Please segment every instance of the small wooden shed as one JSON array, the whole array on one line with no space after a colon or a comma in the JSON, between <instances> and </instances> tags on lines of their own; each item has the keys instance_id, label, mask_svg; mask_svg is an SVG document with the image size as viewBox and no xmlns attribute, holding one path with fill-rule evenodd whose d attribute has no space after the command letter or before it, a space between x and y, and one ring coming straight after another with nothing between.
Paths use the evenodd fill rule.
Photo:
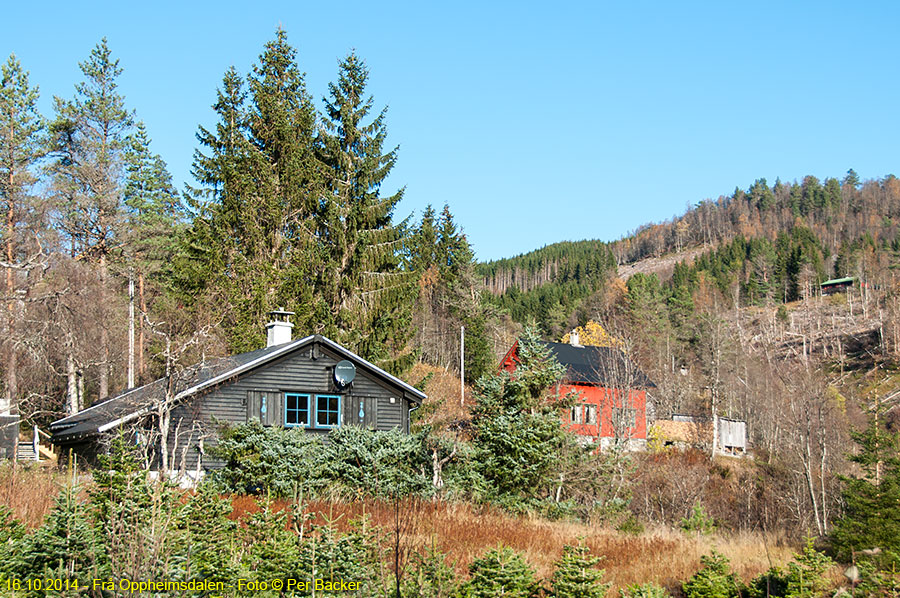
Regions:
<instances>
[{"instance_id":1,"label":"small wooden shed","mask_svg":"<svg viewBox=\"0 0 900 598\"><path fill-rule=\"evenodd\" d=\"M840 278L828 280L821 283L820 287L822 295L830 295L849 290L853 285L855 279L851 277L846 277L844 278Z\"/></svg>"}]
</instances>

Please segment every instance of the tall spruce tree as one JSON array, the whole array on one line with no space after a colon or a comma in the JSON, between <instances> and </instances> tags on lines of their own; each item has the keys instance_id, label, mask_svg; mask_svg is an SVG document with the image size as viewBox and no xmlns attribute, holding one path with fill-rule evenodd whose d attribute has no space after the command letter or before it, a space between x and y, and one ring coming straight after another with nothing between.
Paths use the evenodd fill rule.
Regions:
<instances>
[{"instance_id":1,"label":"tall spruce tree","mask_svg":"<svg viewBox=\"0 0 900 598\"><path fill-rule=\"evenodd\" d=\"M318 231L321 260L318 288L324 331L368 358L397 373L411 363L413 355L406 350L410 334L411 309L414 296L412 278L399 268L402 243L400 228L392 222L393 212L403 193L402 189L390 196L382 197L379 189L397 160L397 147L385 153L386 130L384 109L368 121L374 99L366 94L368 71L363 61L355 54L351 54L340 63L338 81L329 85L329 96L325 101L324 127L320 135L320 151L325 185L318 212Z\"/></svg>"},{"instance_id":2,"label":"tall spruce tree","mask_svg":"<svg viewBox=\"0 0 900 598\"><path fill-rule=\"evenodd\" d=\"M219 297L231 310L226 314L225 331L232 351L257 349L263 341L262 323L266 313L279 306L297 312L296 325L302 330L312 325L313 279L310 273L315 239L312 210L317 206L317 162L313 150L316 116L296 61L296 51L288 44L285 32L279 29L274 40L267 44L246 84L233 67L226 74L214 108L221 119L213 132L201 127L197 137L202 147L196 152L193 173L201 187L192 190L193 206L199 212L189 236L188 253L191 259L182 288Z\"/></svg>"},{"instance_id":3,"label":"tall spruce tree","mask_svg":"<svg viewBox=\"0 0 900 598\"><path fill-rule=\"evenodd\" d=\"M312 99L306 89L304 74L299 69L294 48L288 44L286 31L279 29L274 40L267 43L248 81L251 99L248 120L251 142L254 149L253 171L257 179L259 225L264 245L263 261L271 264L273 278L265 306L266 311L282 304L297 313L295 323L302 330L311 328L312 309L311 260L314 248L313 211L317 205L317 191L319 187L319 169L315 154L316 116ZM259 330L258 322L254 322L255 330Z\"/></svg>"},{"instance_id":4,"label":"tall spruce tree","mask_svg":"<svg viewBox=\"0 0 900 598\"><path fill-rule=\"evenodd\" d=\"M200 297L212 297L220 302L227 316L231 313L230 294L241 294L237 288L244 262L239 253L241 249L239 231L243 228L242 215L243 189L249 176L247 155L250 151L245 114L246 92L243 79L234 67L230 67L225 74L215 102L212 106L220 120L212 131L200 126L196 137L201 147L195 150L192 171L197 187L188 186L188 205L194 216L190 230L186 236L183 254L175 269L177 287L184 295L184 299L196 301Z\"/></svg>"},{"instance_id":5,"label":"tall spruce tree","mask_svg":"<svg viewBox=\"0 0 900 598\"><path fill-rule=\"evenodd\" d=\"M184 220L185 214L178 192L174 187L167 165L160 155L151 153L149 136L143 122L138 122L134 135L130 138L125 154L127 176L123 193L124 213L126 221L127 250L128 265L143 274L150 274L159 270L169 259L174 248L173 233Z\"/></svg>"},{"instance_id":6,"label":"tall spruce tree","mask_svg":"<svg viewBox=\"0 0 900 598\"><path fill-rule=\"evenodd\" d=\"M30 86L28 74L12 54L0 69L0 200L5 218L5 225L0 232L3 253L0 261L4 261L3 307L5 312L0 328L4 331L2 349L5 360L5 381L3 397L0 401L0 413L8 412L18 400L18 348L15 340L21 338L19 327L23 306L18 295L33 278L23 275L35 265L34 260L40 250L40 236L44 228L37 207L37 200L32 190L36 179L35 169L42 153L40 139L43 128L43 121L37 109L38 89Z\"/></svg>"},{"instance_id":7,"label":"tall spruce tree","mask_svg":"<svg viewBox=\"0 0 900 598\"><path fill-rule=\"evenodd\" d=\"M138 314L136 325L138 336L134 355L137 359L135 366L137 380L144 376L146 336L143 314L149 313L151 295L159 293L168 282L166 274L178 249L178 242L185 226L185 212L164 160L150 151L150 139L143 122L139 122L125 154L127 175L124 194L126 226L125 239L125 258L123 267L127 269L130 285L136 286Z\"/></svg>"}]
</instances>

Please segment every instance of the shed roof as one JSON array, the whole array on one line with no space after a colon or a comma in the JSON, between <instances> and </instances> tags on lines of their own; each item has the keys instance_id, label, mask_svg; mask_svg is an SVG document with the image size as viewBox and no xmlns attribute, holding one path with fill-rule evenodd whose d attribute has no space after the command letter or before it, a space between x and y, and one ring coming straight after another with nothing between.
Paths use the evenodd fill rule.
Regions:
<instances>
[{"instance_id":1,"label":"shed roof","mask_svg":"<svg viewBox=\"0 0 900 598\"><path fill-rule=\"evenodd\" d=\"M426 398L425 394L333 341L321 335L312 335L302 339L253 351L204 362L191 367L178 378L174 401L179 401L264 365L278 358L318 342L331 349L383 381L398 387L419 403ZM69 442L82 437L104 432L117 426L147 414L164 394L166 380L162 378L142 386L131 389L98 404L56 421L50 425L54 443Z\"/></svg>"},{"instance_id":2,"label":"shed roof","mask_svg":"<svg viewBox=\"0 0 900 598\"><path fill-rule=\"evenodd\" d=\"M854 281L854 277L846 277L842 278L832 279L822 282L820 286L825 286L843 284L849 284Z\"/></svg>"}]
</instances>

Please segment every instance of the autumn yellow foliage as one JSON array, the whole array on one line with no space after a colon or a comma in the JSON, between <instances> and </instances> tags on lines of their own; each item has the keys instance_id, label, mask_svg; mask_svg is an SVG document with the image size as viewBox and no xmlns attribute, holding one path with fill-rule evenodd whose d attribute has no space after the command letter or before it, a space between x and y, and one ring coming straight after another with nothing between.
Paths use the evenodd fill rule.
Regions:
<instances>
[{"instance_id":1,"label":"autumn yellow foliage","mask_svg":"<svg viewBox=\"0 0 900 598\"><path fill-rule=\"evenodd\" d=\"M573 332L577 332L579 336L579 344L587 346L614 347L622 348L623 344L622 341L612 336L596 321L590 320L583 326L575 328ZM571 332L564 334L560 342L569 343L571 338Z\"/></svg>"}]
</instances>

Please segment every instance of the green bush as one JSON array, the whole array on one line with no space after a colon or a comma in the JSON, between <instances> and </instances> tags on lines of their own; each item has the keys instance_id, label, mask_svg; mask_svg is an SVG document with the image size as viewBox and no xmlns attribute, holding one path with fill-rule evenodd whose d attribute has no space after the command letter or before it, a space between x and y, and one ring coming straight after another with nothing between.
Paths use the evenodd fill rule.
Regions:
<instances>
[{"instance_id":1,"label":"green bush","mask_svg":"<svg viewBox=\"0 0 900 598\"><path fill-rule=\"evenodd\" d=\"M353 493L359 491L372 496L389 497L428 494L431 490L431 481L423 474L431 468L421 434L409 435L397 430L381 432L353 426L343 426L331 432L323 452L318 458L323 461L323 473L328 480Z\"/></svg>"},{"instance_id":2,"label":"green bush","mask_svg":"<svg viewBox=\"0 0 900 598\"><path fill-rule=\"evenodd\" d=\"M642 584L634 584L618 591L621 598L671 598L666 589L653 582L647 582Z\"/></svg>"},{"instance_id":3,"label":"green bush","mask_svg":"<svg viewBox=\"0 0 900 598\"><path fill-rule=\"evenodd\" d=\"M729 560L713 549L710 555L701 557L702 568L683 584L683 589L687 598L739 598L742 585L736 575L731 570Z\"/></svg>"},{"instance_id":4,"label":"green bush","mask_svg":"<svg viewBox=\"0 0 900 598\"><path fill-rule=\"evenodd\" d=\"M222 428L218 445L210 447L210 454L226 462L222 469L212 472L208 480L222 491L251 494L268 493L274 496L289 497L312 493L324 486L326 482L323 476L323 443L321 437L307 434L300 428L266 428L254 419L250 423Z\"/></svg>"},{"instance_id":5,"label":"green bush","mask_svg":"<svg viewBox=\"0 0 900 598\"><path fill-rule=\"evenodd\" d=\"M466 598L530 598L536 593L537 589L533 570L519 553L508 547L501 546L488 552L480 558L473 561L469 568L470 580L464 585L462 595Z\"/></svg>"},{"instance_id":6,"label":"green bush","mask_svg":"<svg viewBox=\"0 0 900 598\"><path fill-rule=\"evenodd\" d=\"M562 557L555 563L555 569L550 581L551 589L551 595L560 598L601 598L605 596L611 584L601 582L605 571L596 567L602 558L591 556L588 548L583 543L576 546L564 545Z\"/></svg>"},{"instance_id":7,"label":"green bush","mask_svg":"<svg viewBox=\"0 0 900 598\"><path fill-rule=\"evenodd\" d=\"M326 437L306 433L299 428L264 427L254 420L248 423L225 428L220 443L209 451L226 462L224 468L211 474L209 481L222 491L255 494L264 493L274 497L314 496L328 489L336 490L339 494L354 496L361 492L368 495L385 497L427 494L431 489L430 481L424 473L431 468L420 435L409 435L396 430L381 432L353 426L338 427Z\"/></svg>"}]
</instances>

